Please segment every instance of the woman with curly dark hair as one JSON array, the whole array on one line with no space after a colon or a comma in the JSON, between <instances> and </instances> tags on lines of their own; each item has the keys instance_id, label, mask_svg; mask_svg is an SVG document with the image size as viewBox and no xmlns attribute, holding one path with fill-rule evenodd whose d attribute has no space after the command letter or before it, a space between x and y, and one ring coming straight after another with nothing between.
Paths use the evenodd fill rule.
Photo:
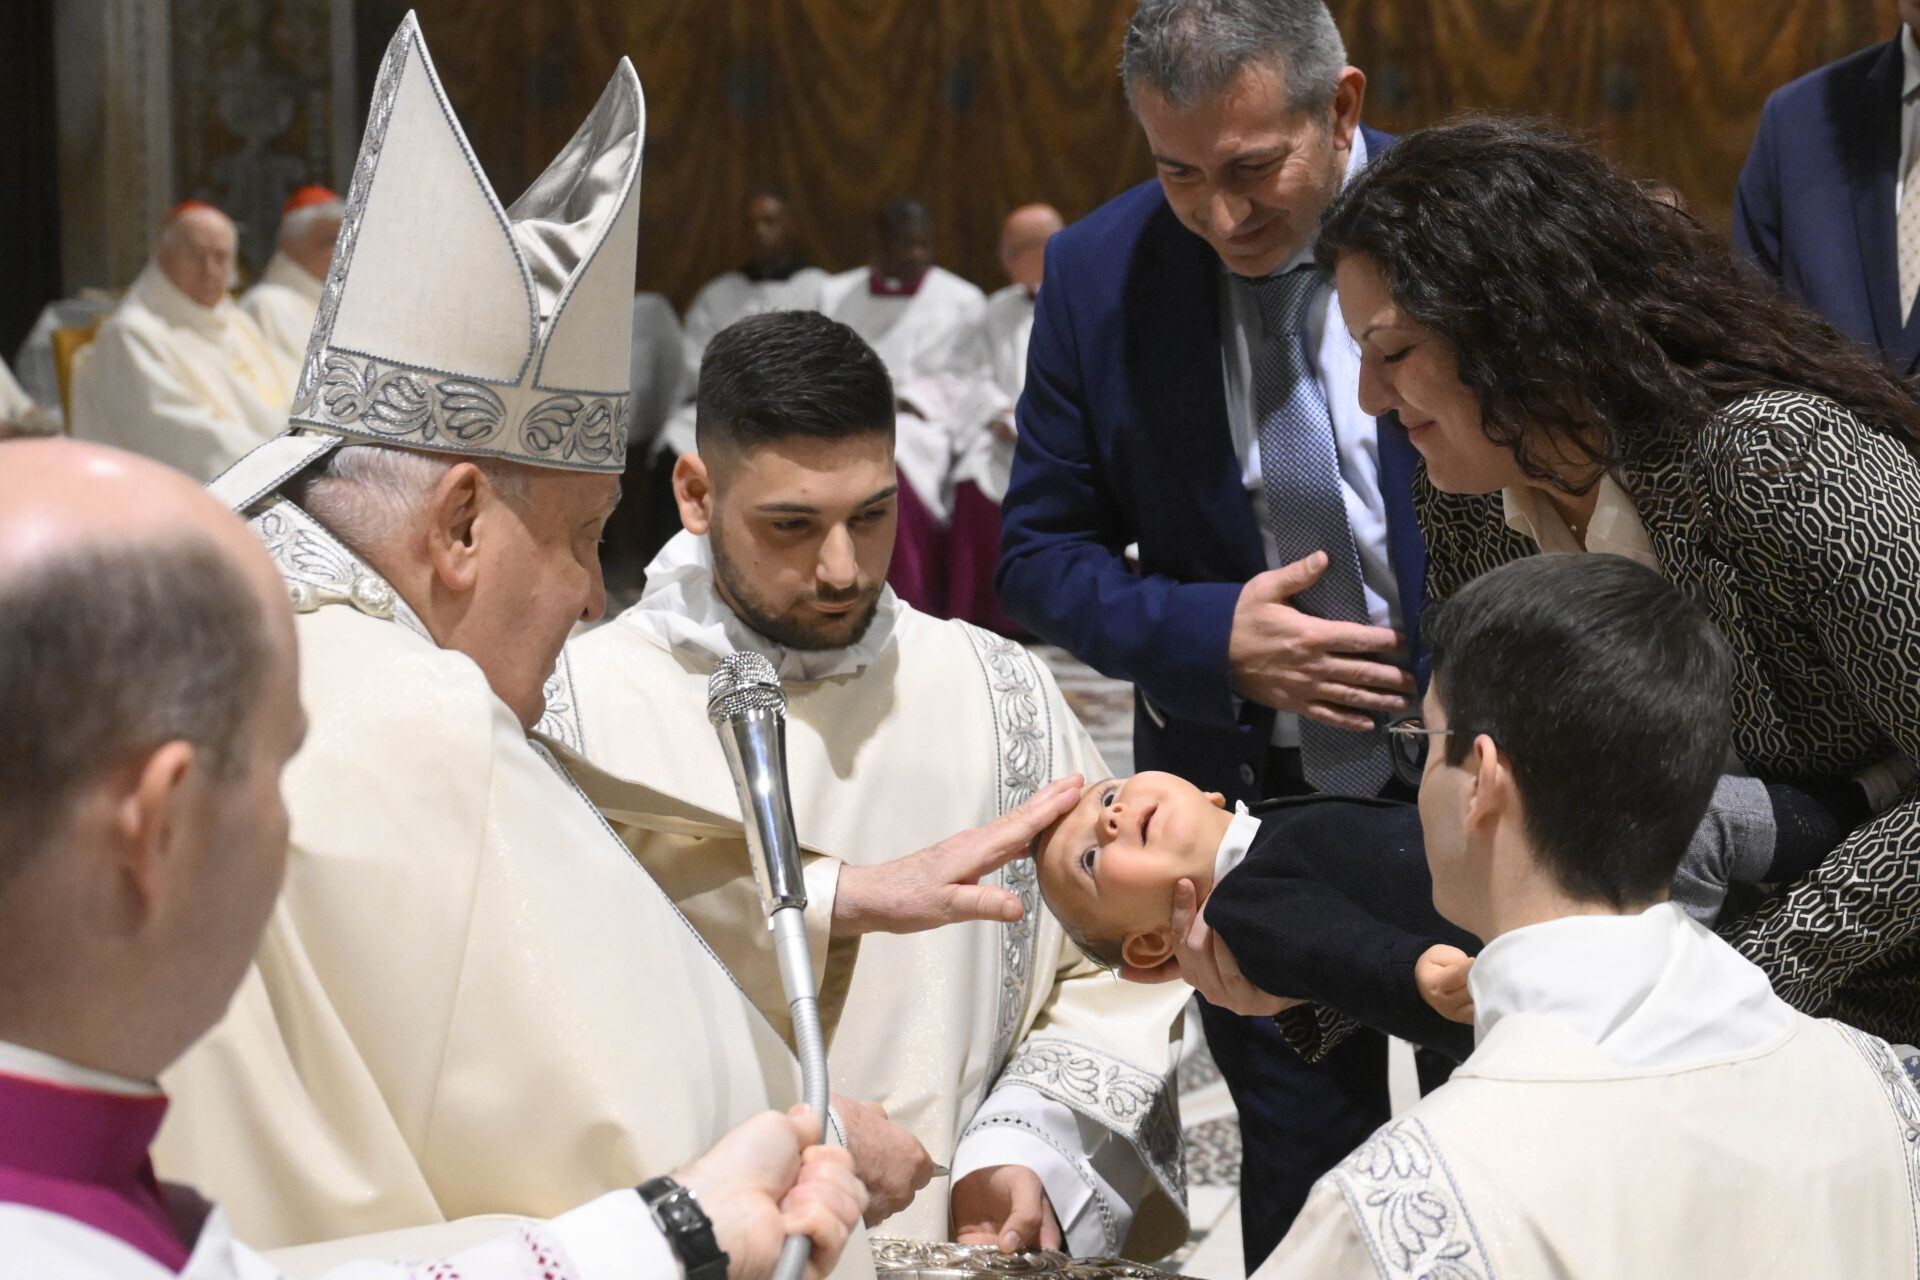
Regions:
<instances>
[{"instance_id":1,"label":"woman with curly dark hair","mask_svg":"<svg viewBox=\"0 0 1920 1280\"><path fill-rule=\"evenodd\" d=\"M1539 550L1623 553L1659 571L1709 611L1739 658L1731 709L1735 749L1749 770L1766 779L1828 786L1868 774L1856 829L1820 867L1720 930L1802 1011L1836 1016L1896 1042L1920 1040L1920 794L1907 761L1920 760L1920 402L1878 359L1778 293L1687 214L1657 200L1574 139L1537 123L1477 118L1407 136L1354 180L1326 214L1318 257L1336 276L1343 315L1362 351L1361 404L1374 414L1397 413L1426 462L1414 493L1428 547L1427 598L1440 601L1485 570Z\"/></svg>"}]
</instances>

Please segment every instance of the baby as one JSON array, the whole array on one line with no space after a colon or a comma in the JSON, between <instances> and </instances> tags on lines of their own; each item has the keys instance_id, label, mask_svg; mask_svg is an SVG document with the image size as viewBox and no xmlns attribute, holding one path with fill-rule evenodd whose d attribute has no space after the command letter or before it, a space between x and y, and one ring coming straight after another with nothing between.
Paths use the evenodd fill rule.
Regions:
<instances>
[{"instance_id":1,"label":"baby","mask_svg":"<svg viewBox=\"0 0 1920 1280\"><path fill-rule=\"evenodd\" d=\"M1220 793L1208 793L1172 774L1148 772L1089 784L1075 808L1036 838L1034 848L1041 894L1074 943L1092 960L1109 968L1155 969L1174 955L1172 905L1178 881L1190 880L1208 921L1247 979L1272 995L1317 1003L1376 1028L1463 1060L1473 1045L1467 975L1480 943L1436 912L1417 807L1399 802L1319 795L1274 801L1230 813ZM1803 874L1837 845L1845 829L1824 804L1791 787L1765 786L1773 826L1728 821L1716 808L1682 863L1676 881L1724 880L1742 867L1764 869L1752 879L1785 880ZM1757 794L1762 784L1739 780Z\"/></svg>"}]
</instances>

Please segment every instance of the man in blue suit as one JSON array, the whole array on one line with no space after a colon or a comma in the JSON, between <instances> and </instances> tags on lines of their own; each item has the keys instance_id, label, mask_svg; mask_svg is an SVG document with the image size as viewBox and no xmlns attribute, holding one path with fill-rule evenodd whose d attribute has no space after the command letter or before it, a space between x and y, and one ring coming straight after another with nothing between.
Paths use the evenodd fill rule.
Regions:
<instances>
[{"instance_id":1,"label":"man in blue suit","mask_svg":"<svg viewBox=\"0 0 1920 1280\"><path fill-rule=\"evenodd\" d=\"M1920 153L1920 49L1913 32L1920 27L1920 0L1899 0L1903 29L1890 41L1860 51L1789 83L1770 96L1736 190L1733 226L1735 242L1794 295L1858 341L1879 347L1897 369L1911 377L1920 366L1920 317L1913 305L1920 282L1920 201L1914 160Z\"/></svg>"},{"instance_id":2,"label":"man in blue suit","mask_svg":"<svg viewBox=\"0 0 1920 1280\"><path fill-rule=\"evenodd\" d=\"M1345 63L1345 48L1322 0L1142 0L1125 40L1122 72L1160 173L1051 240L1037 306L996 587L1011 618L1136 689L1135 765L1170 771L1240 801L1317 789L1376 794L1389 784L1378 720L1401 711L1415 690L1406 636L1419 619L1424 559L1409 492L1417 456L1396 421L1371 419L1357 405L1358 360L1328 280L1311 269L1311 249L1320 216L1343 182L1391 139L1358 126L1365 76ZM1284 1233L1314 1180L1387 1118L1384 1041L1360 1036L1314 1068L1302 1063L1268 1019L1242 1018L1202 1002L1208 1040L1232 1087L1243 1125L1242 1218L1249 1274Z\"/></svg>"}]
</instances>

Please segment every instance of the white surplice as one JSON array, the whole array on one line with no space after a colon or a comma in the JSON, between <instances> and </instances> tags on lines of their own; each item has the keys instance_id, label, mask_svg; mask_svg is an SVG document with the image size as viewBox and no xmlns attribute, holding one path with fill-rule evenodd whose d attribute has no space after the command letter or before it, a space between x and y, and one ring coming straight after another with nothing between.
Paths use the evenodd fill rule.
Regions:
<instances>
[{"instance_id":1,"label":"white surplice","mask_svg":"<svg viewBox=\"0 0 1920 1280\"><path fill-rule=\"evenodd\" d=\"M544 1218L685 1164L754 1112L799 1101L798 1067L783 1037L785 1006L761 925L707 943L675 906L681 894L638 865L586 793L623 821L687 834L707 852L689 901L697 907L733 881L747 903L756 900L738 823L592 771L563 772L561 750L529 738L468 657L439 647L393 588L290 501L275 497L253 522L286 577L295 605L309 737L282 779L291 819L288 877L255 962L224 1020L162 1079L174 1103L154 1152L161 1175L199 1185L221 1200L244 1237L268 1248L504 1212ZM814 955L830 1018L854 947L825 941L837 864L817 859L808 868ZM856 1238L836 1275L871 1274L871 1252Z\"/></svg>"},{"instance_id":2,"label":"white surplice","mask_svg":"<svg viewBox=\"0 0 1920 1280\"><path fill-rule=\"evenodd\" d=\"M617 620L569 643L544 731L570 742L603 768L721 811L735 812L734 786L705 712L707 682L719 655L756 649L776 662L789 699L785 747L796 823L802 841L857 865L884 862L991 820L1055 777L1077 772L1104 777L1104 765L1046 669L1020 646L963 623L930 619L884 593L881 610L861 642L842 650L783 650L747 628L715 594L706 539L682 532L649 567L647 594ZM836 1090L879 1101L958 1177L987 1164L1021 1163L1039 1172L1075 1252L1159 1257L1185 1237L1184 1166L1170 1077L1184 986L1126 984L1084 962L1039 900L1032 863L1022 857L994 876L1023 899L1027 915L1014 926L977 922L906 936L871 935L864 940L830 1056ZM884 1228L887 1235L946 1239L948 1182L941 1178Z\"/></svg>"},{"instance_id":3,"label":"white surplice","mask_svg":"<svg viewBox=\"0 0 1920 1280\"><path fill-rule=\"evenodd\" d=\"M821 311L852 328L876 350L897 385L925 376L944 373L970 373L968 349L974 332L986 309L986 297L978 287L937 265L929 268L913 295L877 294L871 290L872 270L866 266L836 275L823 284Z\"/></svg>"},{"instance_id":4,"label":"white surplice","mask_svg":"<svg viewBox=\"0 0 1920 1280\"><path fill-rule=\"evenodd\" d=\"M150 262L93 340L77 355L71 386L71 431L76 437L111 444L171 465L201 480L211 479L234 461L285 428L293 389L276 354L253 321L228 298L209 309L188 298Z\"/></svg>"},{"instance_id":5,"label":"white surplice","mask_svg":"<svg viewBox=\"0 0 1920 1280\"><path fill-rule=\"evenodd\" d=\"M750 316L785 310L818 311L821 307L822 288L830 276L818 267L802 267L784 279L753 280L742 271L724 272L702 288L688 308L684 318L682 339L685 367L682 384L684 403L665 418L655 451L673 457L696 450L696 413L692 398L698 384L699 367L708 344L725 327Z\"/></svg>"},{"instance_id":6,"label":"white surplice","mask_svg":"<svg viewBox=\"0 0 1920 1280\"><path fill-rule=\"evenodd\" d=\"M36 402L29 396L15 379L4 361L0 359L0 423L12 422L33 410Z\"/></svg>"},{"instance_id":7,"label":"white surplice","mask_svg":"<svg viewBox=\"0 0 1920 1280\"><path fill-rule=\"evenodd\" d=\"M257 283L243 294L238 305L253 321L281 361L284 376L290 388L296 386L317 315L324 282L281 252L275 251Z\"/></svg>"},{"instance_id":8,"label":"white surplice","mask_svg":"<svg viewBox=\"0 0 1920 1280\"><path fill-rule=\"evenodd\" d=\"M1447 1084L1384 1127L1316 1185L1303 1213L1255 1279L1442 1276L1459 1280L1504 1276L1655 1280L1738 1275L1846 1279L1916 1274L1916 1221L1920 1221L1920 1096L1886 1043L1841 1023L1809 1019L1777 999L1761 971L1671 903L1634 916L1573 916L1515 930L1488 944L1471 973L1478 1047Z\"/></svg>"}]
</instances>

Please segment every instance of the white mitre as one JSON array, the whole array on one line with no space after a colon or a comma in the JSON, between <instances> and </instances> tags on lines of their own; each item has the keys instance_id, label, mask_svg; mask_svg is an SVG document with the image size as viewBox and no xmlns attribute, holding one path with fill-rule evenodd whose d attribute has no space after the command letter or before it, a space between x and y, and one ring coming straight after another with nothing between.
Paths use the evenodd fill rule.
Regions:
<instances>
[{"instance_id":1,"label":"white mitre","mask_svg":"<svg viewBox=\"0 0 1920 1280\"><path fill-rule=\"evenodd\" d=\"M645 110L639 79L624 57L594 110L545 172L511 207L503 207L475 157L433 67L414 14L408 14L389 44L379 72L338 238L290 415L290 430L244 457L209 487L241 511L335 446L356 441L511 460L538 466L619 474L624 468L627 437L631 312L638 232L638 195Z\"/></svg>"}]
</instances>

